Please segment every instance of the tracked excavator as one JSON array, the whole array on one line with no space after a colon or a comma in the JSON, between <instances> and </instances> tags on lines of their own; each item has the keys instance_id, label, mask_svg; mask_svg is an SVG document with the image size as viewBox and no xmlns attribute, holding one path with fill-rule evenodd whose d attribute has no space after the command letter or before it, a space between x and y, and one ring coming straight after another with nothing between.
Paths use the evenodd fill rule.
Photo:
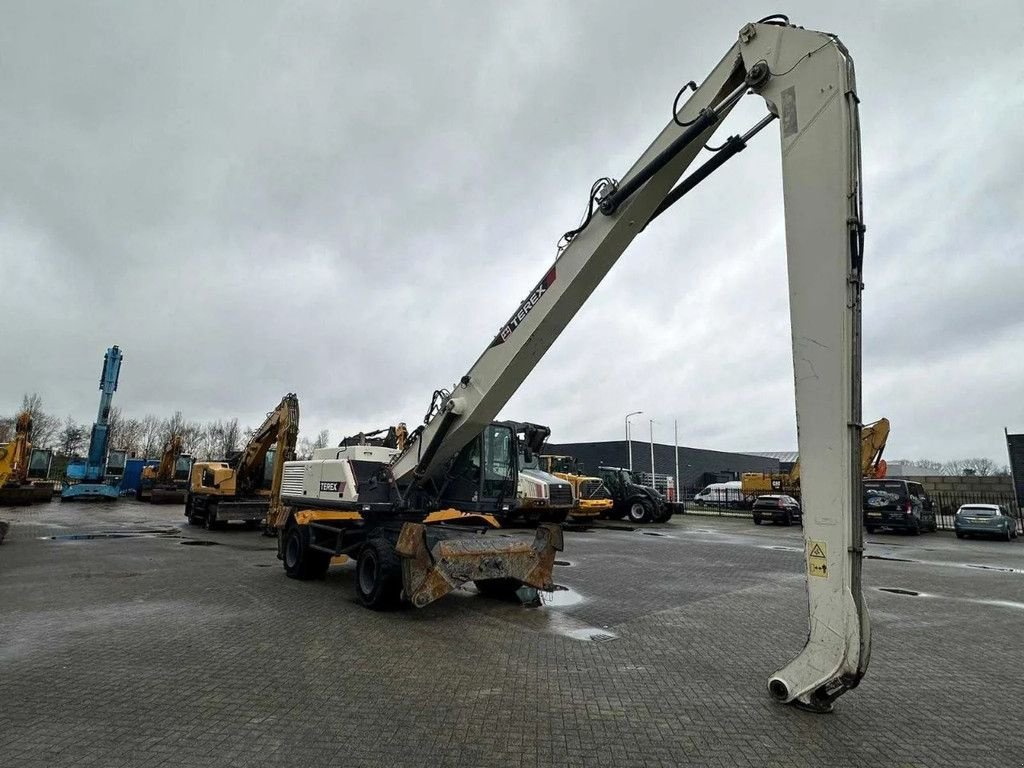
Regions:
<instances>
[{"instance_id":1,"label":"tracked excavator","mask_svg":"<svg viewBox=\"0 0 1024 768\"><path fill-rule=\"evenodd\" d=\"M183 453L183 442L181 434L171 434L165 442L159 463L155 466L147 466L143 468L139 487L135 495L138 500L154 503L180 503L185 500L188 491L192 460L191 456Z\"/></svg>"},{"instance_id":2,"label":"tracked excavator","mask_svg":"<svg viewBox=\"0 0 1024 768\"><path fill-rule=\"evenodd\" d=\"M882 456L890 431L890 422L885 417L877 421L864 425L861 430L861 476L865 479L876 479L885 478L888 466ZM742 473L741 478L741 491L745 501L750 504L758 495L777 493L800 493L800 464L799 459L788 472L772 473Z\"/></svg>"},{"instance_id":3,"label":"tracked excavator","mask_svg":"<svg viewBox=\"0 0 1024 768\"><path fill-rule=\"evenodd\" d=\"M196 462L192 467L185 502L185 515L191 525L201 525L212 530L231 522L241 522L251 527L266 523L271 498L279 496L281 479L285 462L294 458L299 426L299 408L297 396L289 392L253 434L242 451L225 461Z\"/></svg>"},{"instance_id":4,"label":"tracked excavator","mask_svg":"<svg viewBox=\"0 0 1024 768\"><path fill-rule=\"evenodd\" d=\"M768 691L776 700L823 712L862 679L869 661L869 620L862 596L861 451L861 297L864 236L858 103L852 58L837 36L793 26L786 17L774 16L744 26L730 49L699 86L691 81L678 92L668 125L620 180L602 178L591 187L582 223L563 235L556 259L454 387L436 391L425 417L401 450L372 446L322 450L310 461L288 462L274 521L279 537L279 554L289 575L306 578L322 574L335 554L356 556L356 589L362 602L373 607L404 597L418 607L466 581L549 586L552 552L562 545L558 526L540 526L533 547L489 530L474 536L422 523L456 481L475 489L468 499L479 508L494 508L510 500L517 465L514 432L492 421L634 238L777 119L779 124L804 524L809 633L803 651L769 678ZM768 113L748 130L713 148L708 142L739 100L749 93L762 98ZM705 148L711 157L675 185ZM728 202L732 211L743 211L740 191Z\"/></svg>"},{"instance_id":5,"label":"tracked excavator","mask_svg":"<svg viewBox=\"0 0 1024 768\"><path fill-rule=\"evenodd\" d=\"M39 502L49 502L53 496L53 483L42 480L33 480L30 476L31 459L34 453L31 443L32 417L30 412L24 411L18 415L15 421L15 433L12 441L0 444L0 506L21 506Z\"/></svg>"}]
</instances>

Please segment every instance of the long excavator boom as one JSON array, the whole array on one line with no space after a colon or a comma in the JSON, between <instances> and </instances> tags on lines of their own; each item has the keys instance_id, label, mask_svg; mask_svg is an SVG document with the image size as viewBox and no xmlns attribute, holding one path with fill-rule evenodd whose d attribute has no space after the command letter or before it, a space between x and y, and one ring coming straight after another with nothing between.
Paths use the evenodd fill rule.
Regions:
<instances>
[{"instance_id":1,"label":"long excavator boom","mask_svg":"<svg viewBox=\"0 0 1024 768\"><path fill-rule=\"evenodd\" d=\"M294 459L299 426L299 409L297 396L292 392L283 397L279 405L272 411L268 413L266 419L253 434L239 456L232 462L236 475L236 489L239 494L246 494L259 487L263 479L264 461L270 449L276 447L272 497L278 497L280 480L284 461Z\"/></svg>"},{"instance_id":2,"label":"long excavator boom","mask_svg":"<svg viewBox=\"0 0 1024 768\"><path fill-rule=\"evenodd\" d=\"M567 245L452 391L438 391L422 426L412 432L408 448L394 459L390 469L399 493L443 473L450 460L491 422L639 232L746 145L748 140L777 118L780 126L792 337L810 617L809 640L797 658L770 678L769 691L779 700L827 710L835 697L859 683L869 659L869 624L861 593L861 460L860 316L863 238L859 129L853 61L837 36L792 26L785 17L771 17L742 27L737 41L691 96L621 181L603 179L592 187L586 221L564 237ZM730 137L713 157L673 188L739 99L750 91L764 98L769 114L744 134ZM729 204L739 207L741 189Z\"/></svg>"}]
</instances>

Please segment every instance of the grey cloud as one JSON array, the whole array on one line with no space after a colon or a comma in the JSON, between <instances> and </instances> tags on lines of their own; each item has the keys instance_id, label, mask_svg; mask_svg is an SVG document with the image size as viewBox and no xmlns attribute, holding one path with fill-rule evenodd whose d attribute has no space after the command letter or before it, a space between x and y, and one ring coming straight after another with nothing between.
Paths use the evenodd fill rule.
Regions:
<instances>
[{"instance_id":1,"label":"grey cloud","mask_svg":"<svg viewBox=\"0 0 1024 768\"><path fill-rule=\"evenodd\" d=\"M3 342L9 364L0 369L0 410L14 410L23 390L39 390L53 409L92 419L99 360L108 343L121 343L126 356L117 402L127 412L182 410L189 419L233 416L255 424L286 390L299 392L306 431L326 426L338 433L421 417L432 390L458 379L554 256L554 242L577 220L594 177L622 174L665 123L678 85L711 70L744 22L764 15L759 3L711 9L696 3L486 5L465 3L228 4L189 7L151 3L25 4L8 12L0 37L0 172L0 258L7 314L20 320ZM1022 332L1013 287L1021 285L1020 83L1016 81L1023 11L1009 2L936 12L929 4L866 4L853 10L805 2L788 13L801 24L839 32L856 57L863 112L869 236L865 329L865 416L893 419L890 454L949 456L974 452L1002 460L1001 425L1024 427L1020 356L1009 351ZM661 440L677 417L686 443L721 449L784 449L795 444L779 162L776 141L768 134L639 238L506 409L507 414L549 423L560 441L620 437L622 413L641 407L656 419ZM753 100L730 119L730 133L750 124L763 110ZM949 412L966 400L972 415ZM947 378L938 389L929 365ZM941 42L956 28L958 45Z\"/></svg>"}]
</instances>

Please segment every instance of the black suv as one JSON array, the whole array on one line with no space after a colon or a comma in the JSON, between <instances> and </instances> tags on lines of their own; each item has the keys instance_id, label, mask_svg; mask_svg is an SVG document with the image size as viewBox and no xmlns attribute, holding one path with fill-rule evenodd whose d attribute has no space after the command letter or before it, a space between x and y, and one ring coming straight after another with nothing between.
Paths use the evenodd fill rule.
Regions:
<instances>
[{"instance_id":1,"label":"black suv","mask_svg":"<svg viewBox=\"0 0 1024 768\"><path fill-rule=\"evenodd\" d=\"M895 530L903 530L915 535L925 531L935 531L937 527L936 517L932 500L928 497L920 483L906 480L889 479L863 480L863 496L864 524L868 533L873 533L878 529L884 527Z\"/></svg>"},{"instance_id":2,"label":"black suv","mask_svg":"<svg viewBox=\"0 0 1024 768\"><path fill-rule=\"evenodd\" d=\"M782 494L771 494L757 497L752 506L753 523L758 526L764 521L772 522L789 526L795 523L802 524L802 514L800 504L794 497Z\"/></svg>"}]
</instances>

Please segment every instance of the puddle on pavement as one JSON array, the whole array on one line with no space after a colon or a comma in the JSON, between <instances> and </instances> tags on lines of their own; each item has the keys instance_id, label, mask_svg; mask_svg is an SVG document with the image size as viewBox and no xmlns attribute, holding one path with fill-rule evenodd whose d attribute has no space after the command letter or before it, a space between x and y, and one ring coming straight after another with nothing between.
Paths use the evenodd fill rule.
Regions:
<instances>
[{"instance_id":1,"label":"puddle on pavement","mask_svg":"<svg viewBox=\"0 0 1024 768\"><path fill-rule=\"evenodd\" d=\"M531 614L544 622L535 628L580 641L591 642L603 642L617 639L618 636L606 627L594 627L560 610L560 609L583 604L588 599L573 589L562 585L555 585L554 591L538 591L539 605L531 609Z\"/></svg>"},{"instance_id":2,"label":"puddle on pavement","mask_svg":"<svg viewBox=\"0 0 1024 768\"><path fill-rule=\"evenodd\" d=\"M865 554L864 558L870 560L877 560L893 562L908 563L936 566L951 567L999 572L999 573L1024 574L1024 569L1007 566L965 563L945 561L939 561L894 557L885 555Z\"/></svg>"},{"instance_id":3,"label":"puddle on pavement","mask_svg":"<svg viewBox=\"0 0 1024 768\"><path fill-rule=\"evenodd\" d=\"M73 541L103 539L140 538L165 537L178 537L182 534L178 528L169 529L146 529L115 531L101 531L86 533L64 534L50 536L38 537L42 540Z\"/></svg>"},{"instance_id":4,"label":"puddle on pavement","mask_svg":"<svg viewBox=\"0 0 1024 768\"><path fill-rule=\"evenodd\" d=\"M181 545L192 546L217 546L221 543L215 541L194 539L190 539L179 542Z\"/></svg>"},{"instance_id":5,"label":"puddle on pavement","mask_svg":"<svg viewBox=\"0 0 1024 768\"><path fill-rule=\"evenodd\" d=\"M591 627L572 630L567 630L561 633L570 638L583 641L600 642L604 642L617 639L617 635L603 630Z\"/></svg>"},{"instance_id":6,"label":"puddle on pavement","mask_svg":"<svg viewBox=\"0 0 1024 768\"><path fill-rule=\"evenodd\" d=\"M804 548L788 546L780 545L763 545L762 548L770 550L792 552L802 553Z\"/></svg>"},{"instance_id":7,"label":"puddle on pavement","mask_svg":"<svg viewBox=\"0 0 1024 768\"><path fill-rule=\"evenodd\" d=\"M643 535L662 538L675 539L676 537L670 534L660 532L656 531L640 531Z\"/></svg>"},{"instance_id":8,"label":"puddle on pavement","mask_svg":"<svg viewBox=\"0 0 1024 768\"><path fill-rule=\"evenodd\" d=\"M572 561L564 560L555 560L553 565L560 566L569 567L573 565Z\"/></svg>"},{"instance_id":9,"label":"puddle on pavement","mask_svg":"<svg viewBox=\"0 0 1024 768\"><path fill-rule=\"evenodd\" d=\"M559 585L555 585L554 591L539 591L541 606L556 607L564 607L581 604L584 600L583 596L570 588Z\"/></svg>"},{"instance_id":10,"label":"puddle on pavement","mask_svg":"<svg viewBox=\"0 0 1024 768\"><path fill-rule=\"evenodd\" d=\"M1020 610L1024 610L1024 602L1020 602L1008 600L985 598L975 598L948 596L931 593L927 593L901 588L879 587L875 590L886 593L907 596L913 596L957 602L961 602Z\"/></svg>"},{"instance_id":11,"label":"puddle on pavement","mask_svg":"<svg viewBox=\"0 0 1024 768\"><path fill-rule=\"evenodd\" d=\"M964 564L964 567L973 569L988 570L1011 573L1022 573L1022 570L1004 566L995 566L979 564Z\"/></svg>"}]
</instances>

